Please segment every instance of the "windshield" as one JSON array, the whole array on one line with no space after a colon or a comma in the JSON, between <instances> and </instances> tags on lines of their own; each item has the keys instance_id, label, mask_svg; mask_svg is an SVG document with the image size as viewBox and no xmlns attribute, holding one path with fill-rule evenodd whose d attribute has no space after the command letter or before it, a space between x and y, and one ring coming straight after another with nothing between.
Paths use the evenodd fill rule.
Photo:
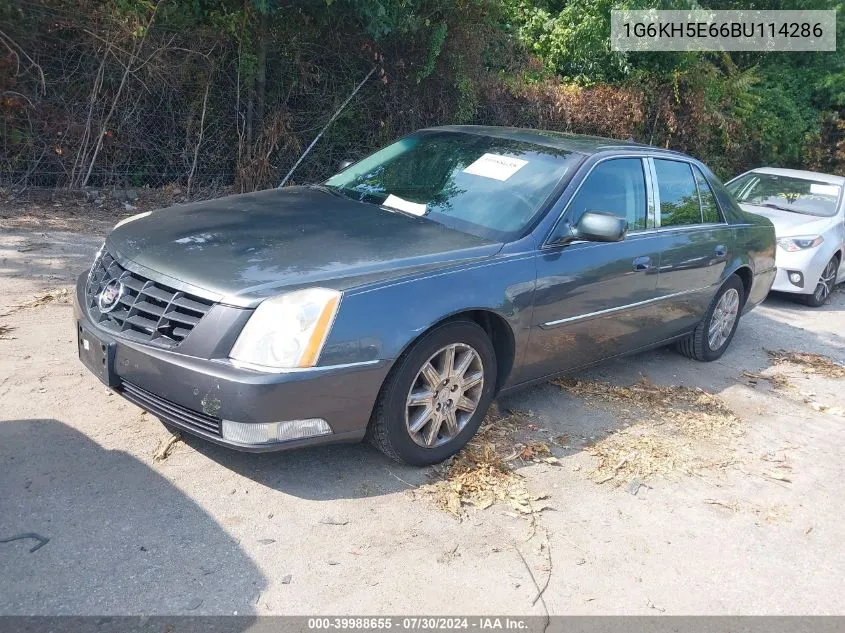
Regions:
<instances>
[{"instance_id":1,"label":"windshield","mask_svg":"<svg viewBox=\"0 0 845 633\"><path fill-rule=\"evenodd\" d=\"M835 215L839 198L841 194L841 186L831 183L787 176L752 172L738 178L727 185L728 190L740 203L770 207L806 215L829 217Z\"/></svg>"},{"instance_id":2,"label":"windshield","mask_svg":"<svg viewBox=\"0 0 845 633\"><path fill-rule=\"evenodd\" d=\"M389 210L426 218L449 227L489 239L504 241L514 238L529 225L563 176L582 157L569 151L513 140L460 132L424 131L406 137L368 157L329 179L324 186L349 198L379 205Z\"/></svg>"}]
</instances>

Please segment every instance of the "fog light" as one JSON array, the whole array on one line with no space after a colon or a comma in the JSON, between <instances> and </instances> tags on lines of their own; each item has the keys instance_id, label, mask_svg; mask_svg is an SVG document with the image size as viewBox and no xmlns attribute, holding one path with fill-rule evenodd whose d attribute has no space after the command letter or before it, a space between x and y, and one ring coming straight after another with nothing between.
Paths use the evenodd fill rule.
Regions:
<instances>
[{"instance_id":1,"label":"fog light","mask_svg":"<svg viewBox=\"0 0 845 633\"><path fill-rule=\"evenodd\" d=\"M788 277L791 283L796 286L803 287L803 277L802 273L796 271L788 272Z\"/></svg>"},{"instance_id":2,"label":"fog light","mask_svg":"<svg viewBox=\"0 0 845 633\"><path fill-rule=\"evenodd\" d=\"M326 420L315 418L268 423L241 423L228 420L222 420L222 434L224 439L244 444L267 444L330 434L332 431Z\"/></svg>"}]
</instances>

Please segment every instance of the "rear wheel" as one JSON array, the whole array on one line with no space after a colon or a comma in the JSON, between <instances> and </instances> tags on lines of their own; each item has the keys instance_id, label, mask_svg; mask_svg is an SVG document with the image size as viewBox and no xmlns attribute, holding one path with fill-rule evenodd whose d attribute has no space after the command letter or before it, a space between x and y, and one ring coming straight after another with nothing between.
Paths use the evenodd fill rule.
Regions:
<instances>
[{"instance_id":1,"label":"rear wheel","mask_svg":"<svg viewBox=\"0 0 845 633\"><path fill-rule=\"evenodd\" d=\"M368 430L368 440L391 458L413 465L422 466L441 462L464 447L477 431L493 397L496 373L496 357L491 341L483 329L472 321L452 321L436 327L411 347L397 363L383 386L372 415Z\"/></svg>"},{"instance_id":2,"label":"rear wheel","mask_svg":"<svg viewBox=\"0 0 845 633\"><path fill-rule=\"evenodd\" d=\"M827 302L834 289L839 265L839 260L835 254L825 267L818 281L813 294L809 295L801 295L805 304L812 307L821 307Z\"/></svg>"},{"instance_id":3,"label":"rear wheel","mask_svg":"<svg viewBox=\"0 0 845 633\"><path fill-rule=\"evenodd\" d=\"M742 307L744 303L744 284L735 274L726 281L712 301L703 319L689 337L679 342L676 346L679 351L687 357L706 362L714 361L721 357L730 345L738 324Z\"/></svg>"}]
</instances>

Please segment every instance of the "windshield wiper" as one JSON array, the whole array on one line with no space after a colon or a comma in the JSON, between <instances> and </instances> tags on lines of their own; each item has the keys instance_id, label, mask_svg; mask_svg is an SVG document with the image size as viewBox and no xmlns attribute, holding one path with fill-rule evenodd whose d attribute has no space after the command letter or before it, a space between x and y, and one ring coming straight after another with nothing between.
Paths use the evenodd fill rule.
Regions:
<instances>
[{"instance_id":1,"label":"windshield wiper","mask_svg":"<svg viewBox=\"0 0 845 633\"><path fill-rule=\"evenodd\" d=\"M778 210L787 211L785 212L804 213L796 209L792 209L780 206L775 204L769 203L766 203L759 205L764 207L771 208Z\"/></svg>"},{"instance_id":2,"label":"windshield wiper","mask_svg":"<svg viewBox=\"0 0 845 633\"><path fill-rule=\"evenodd\" d=\"M357 199L351 196L345 194L338 188L331 187L321 184L310 184L309 188L318 190L331 195L345 199L360 202L374 206L386 211L403 215L414 218L418 218L421 216L409 212L405 210L362 199Z\"/></svg>"},{"instance_id":3,"label":"windshield wiper","mask_svg":"<svg viewBox=\"0 0 845 633\"><path fill-rule=\"evenodd\" d=\"M411 218L418 219L423 216L412 213L403 209L398 208L381 204L371 203L383 210L392 213L403 215Z\"/></svg>"},{"instance_id":4,"label":"windshield wiper","mask_svg":"<svg viewBox=\"0 0 845 633\"><path fill-rule=\"evenodd\" d=\"M340 191L322 184L310 184L309 188L318 190L331 195L342 198L350 199Z\"/></svg>"}]
</instances>

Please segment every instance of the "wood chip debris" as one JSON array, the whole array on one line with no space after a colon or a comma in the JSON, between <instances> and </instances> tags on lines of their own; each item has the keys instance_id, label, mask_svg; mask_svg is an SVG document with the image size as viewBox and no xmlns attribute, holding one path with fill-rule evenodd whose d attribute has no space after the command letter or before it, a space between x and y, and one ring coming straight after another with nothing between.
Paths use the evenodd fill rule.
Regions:
<instances>
[{"instance_id":1,"label":"wood chip debris","mask_svg":"<svg viewBox=\"0 0 845 633\"><path fill-rule=\"evenodd\" d=\"M68 304L72 301L69 288L54 289L33 297L30 301L19 304L17 307L25 309L39 307L53 303Z\"/></svg>"},{"instance_id":2,"label":"wood chip debris","mask_svg":"<svg viewBox=\"0 0 845 633\"><path fill-rule=\"evenodd\" d=\"M724 508L734 513L742 513L753 516L757 522L761 520L766 523L773 524L781 523L791 521L791 516L787 507L781 504L767 505L759 505L746 500L724 500L709 498L704 500L705 504L717 506Z\"/></svg>"},{"instance_id":3,"label":"wood chip debris","mask_svg":"<svg viewBox=\"0 0 845 633\"><path fill-rule=\"evenodd\" d=\"M65 305L71 304L72 300L72 295L68 287L49 290L34 296L31 300L12 305L10 309L0 315L0 317L4 317L14 313L20 310L37 308L53 303Z\"/></svg>"},{"instance_id":4,"label":"wood chip debris","mask_svg":"<svg viewBox=\"0 0 845 633\"><path fill-rule=\"evenodd\" d=\"M181 434L175 433L169 436L166 440L160 441L153 455L153 462L160 462L166 460L173 451L178 443L182 441Z\"/></svg>"},{"instance_id":5,"label":"wood chip debris","mask_svg":"<svg viewBox=\"0 0 845 633\"><path fill-rule=\"evenodd\" d=\"M517 432L525 423L525 418L519 413L496 418L495 411L486 417L478 433L461 452L433 469L432 474L434 480L415 489L414 493L430 500L436 505L459 519L465 518L469 509L487 509L500 502L508 504L511 515L529 517L552 507L543 502L548 496L530 494L522 476L515 471L512 464L518 462L532 461L549 463L550 453L549 447L541 442L519 443L516 438Z\"/></svg>"},{"instance_id":6,"label":"wood chip debris","mask_svg":"<svg viewBox=\"0 0 845 633\"><path fill-rule=\"evenodd\" d=\"M790 387L792 385L787 376L778 373L770 374L764 374L747 371L742 371L741 374L750 386L756 386L757 383L762 380L766 381L775 389L782 389Z\"/></svg>"},{"instance_id":7,"label":"wood chip debris","mask_svg":"<svg viewBox=\"0 0 845 633\"><path fill-rule=\"evenodd\" d=\"M565 378L553 381L561 388L592 403L621 405L625 408L616 410L632 423L595 441L584 450L597 459L597 466L592 474L593 481L600 484L613 481L618 486L636 479L643 481L655 475L694 474L703 469L724 467L733 462L732 441L743 432L741 421L720 398L700 388L658 385L644 378L633 385L619 386L600 381Z\"/></svg>"},{"instance_id":8,"label":"wood chip debris","mask_svg":"<svg viewBox=\"0 0 845 633\"><path fill-rule=\"evenodd\" d=\"M828 357L820 354L807 352L794 352L783 350L765 350L771 362L776 365L794 365L800 367L803 372L809 374L823 374L831 378L845 378L845 366L835 362Z\"/></svg>"}]
</instances>

